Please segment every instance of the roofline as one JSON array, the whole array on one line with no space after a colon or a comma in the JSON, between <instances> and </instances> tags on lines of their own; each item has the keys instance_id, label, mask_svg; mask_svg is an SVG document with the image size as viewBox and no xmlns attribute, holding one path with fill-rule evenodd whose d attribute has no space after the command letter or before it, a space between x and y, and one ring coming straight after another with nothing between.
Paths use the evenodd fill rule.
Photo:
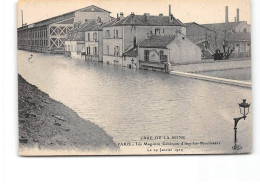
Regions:
<instances>
[{"instance_id":1,"label":"roofline","mask_svg":"<svg viewBox=\"0 0 260 184\"><path fill-rule=\"evenodd\" d=\"M73 14L78 11L83 10L89 7L93 6L101 10L105 11L109 13L112 13L108 11L94 5L92 5L79 9L75 10L62 14L56 16L46 19L36 22L30 24L35 24L50 20L58 17L70 14ZM24 27L23 25L22 27L18 27L20 28Z\"/></svg>"},{"instance_id":2,"label":"roofline","mask_svg":"<svg viewBox=\"0 0 260 184\"><path fill-rule=\"evenodd\" d=\"M186 27L188 26L185 24L195 24L199 26L207 29L211 31L215 31L211 29L206 27L201 24L199 24L195 22L190 22L188 23L183 23L187 26ZM204 23L204 25L205 25L205 24Z\"/></svg>"},{"instance_id":3,"label":"roofline","mask_svg":"<svg viewBox=\"0 0 260 184\"><path fill-rule=\"evenodd\" d=\"M138 45L139 48L155 48L168 49L167 47L169 44L165 45L167 46L143 46ZM171 43L171 42L170 41L170 43Z\"/></svg>"}]
</instances>

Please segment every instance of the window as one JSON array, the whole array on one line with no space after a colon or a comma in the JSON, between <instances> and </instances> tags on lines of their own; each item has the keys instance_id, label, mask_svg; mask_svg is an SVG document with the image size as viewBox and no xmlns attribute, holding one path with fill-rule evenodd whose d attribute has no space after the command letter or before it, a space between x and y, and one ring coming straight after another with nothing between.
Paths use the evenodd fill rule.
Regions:
<instances>
[{"instance_id":1,"label":"window","mask_svg":"<svg viewBox=\"0 0 260 184\"><path fill-rule=\"evenodd\" d=\"M114 49L114 56L119 56L120 55L119 51L119 47L117 45Z\"/></svg>"},{"instance_id":2,"label":"window","mask_svg":"<svg viewBox=\"0 0 260 184\"><path fill-rule=\"evenodd\" d=\"M93 55L97 55L97 47L94 47L93 54Z\"/></svg>"},{"instance_id":3,"label":"window","mask_svg":"<svg viewBox=\"0 0 260 184\"><path fill-rule=\"evenodd\" d=\"M108 56L109 54L109 45L106 46L106 52Z\"/></svg>"},{"instance_id":4,"label":"window","mask_svg":"<svg viewBox=\"0 0 260 184\"><path fill-rule=\"evenodd\" d=\"M93 41L97 41L97 33L93 33Z\"/></svg>"},{"instance_id":5,"label":"window","mask_svg":"<svg viewBox=\"0 0 260 184\"><path fill-rule=\"evenodd\" d=\"M88 33L88 39L86 40L90 41L90 33Z\"/></svg>"},{"instance_id":6,"label":"window","mask_svg":"<svg viewBox=\"0 0 260 184\"><path fill-rule=\"evenodd\" d=\"M160 50L160 58L164 55L164 51L162 50Z\"/></svg>"},{"instance_id":7,"label":"window","mask_svg":"<svg viewBox=\"0 0 260 184\"><path fill-rule=\"evenodd\" d=\"M149 50L144 50L144 59L145 61L149 61Z\"/></svg>"},{"instance_id":8,"label":"window","mask_svg":"<svg viewBox=\"0 0 260 184\"><path fill-rule=\"evenodd\" d=\"M155 30L155 35L159 35L160 34L160 30L161 29L157 28Z\"/></svg>"},{"instance_id":9,"label":"window","mask_svg":"<svg viewBox=\"0 0 260 184\"><path fill-rule=\"evenodd\" d=\"M87 55L91 55L90 52L90 47L87 47Z\"/></svg>"},{"instance_id":10,"label":"window","mask_svg":"<svg viewBox=\"0 0 260 184\"><path fill-rule=\"evenodd\" d=\"M106 38L110 38L110 30L106 30L105 35Z\"/></svg>"},{"instance_id":11,"label":"window","mask_svg":"<svg viewBox=\"0 0 260 184\"><path fill-rule=\"evenodd\" d=\"M119 38L118 30L116 30L115 33L115 38Z\"/></svg>"}]
</instances>

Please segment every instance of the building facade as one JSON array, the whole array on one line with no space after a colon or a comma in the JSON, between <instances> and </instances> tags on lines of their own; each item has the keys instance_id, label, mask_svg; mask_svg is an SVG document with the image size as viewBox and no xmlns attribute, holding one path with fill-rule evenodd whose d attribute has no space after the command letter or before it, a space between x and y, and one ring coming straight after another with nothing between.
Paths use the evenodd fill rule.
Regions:
<instances>
[{"instance_id":1,"label":"building facade","mask_svg":"<svg viewBox=\"0 0 260 184\"><path fill-rule=\"evenodd\" d=\"M146 38L147 34L163 35L172 34L179 32L186 34L186 29L185 25L171 14L168 16L158 15L160 16L151 16L148 14L140 15L136 15L132 13L128 16L124 18L122 12L117 18L108 25L104 26L103 31L103 63L125 66L123 56L125 52L131 49L136 48L141 41Z\"/></svg>"},{"instance_id":2,"label":"building facade","mask_svg":"<svg viewBox=\"0 0 260 184\"><path fill-rule=\"evenodd\" d=\"M79 24L75 25L74 29L70 32L68 34L66 38L65 45L65 52L67 56L78 59L85 59L86 52L85 43L85 31L92 27L96 24L96 20L90 19L91 20L87 20L83 25Z\"/></svg>"},{"instance_id":3,"label":"building facade","mask_svg":"<svg viewBox=\"0 0 260 184\"><path fill-rule=\"evenodd\" d=\"M148 37L140 43L138 49L139 61L139 65L141 69L145 69L158 71L169 72L174 65L190 63L196 62L201 60L201 51L199 47L185 36L185 34L177 33L173 35L152 35Z\"/></svg>"},{"instance_id":4,"label":"building facade","mask_svg":"<svg viewBox=\"0 0 260 184\"><path fill-rule=\"evenodd\" d=\"M102 21L107 21L111 18L110 16L110 12L102 9L93 5L87 7L67 13L38 22L25 26L23 26L17 29L18 41L18 49L34 51L40 52L59 53L64 53L65 49L65 40L67 36L68 32L70 32L75 26L75 24L80 23L82 24L87 21L91 19L96 19L100 17Z\"/></svg>"},{"instance_id":5,"label":"building facade","mask_svg":"<svg viewBox=\"0 0 260 184\"><path fill-rule=\"evenodd\" d=\"M97 22L93 27L92 27L86 30L85 33L85 49L86 51L85 56L85 60L90 61L102 62L103 60L103 28L105 24L99 18Z\"/></svg>"},{"instance_id":6,"label":"building facade","mask_svg":"<svg viewBox=\"0 0 260 184\"><path fill-rule=\"evenodd\" d=\"M234 33L228 37L227 42L230 46L230 48L234 48L234 50L231 55L232 58L250 58L251 56L251 34L247 32L237 32L239 33Z\"/></svg>"}]
</instances>

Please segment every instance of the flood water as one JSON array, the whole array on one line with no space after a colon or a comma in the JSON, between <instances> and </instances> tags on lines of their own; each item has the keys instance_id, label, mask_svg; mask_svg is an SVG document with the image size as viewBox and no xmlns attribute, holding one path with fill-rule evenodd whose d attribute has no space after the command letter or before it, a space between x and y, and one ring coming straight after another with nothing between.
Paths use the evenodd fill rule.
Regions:
<instances>
[{"instance_id":1,"label":"flood water","mask_svg":"<svg viewBox=\"0 0 260 184\"><path fill-rule=\"evenodd\" d=\"M103 128L113 138L116 143L140 141L141 137L146 136L185 136L185 140L180 140L188 142L215 141L220 142L220 145L198 146L185 146L184 153L213 153L238 152L232 150L233 143L234 139L233 118L240 116L238 105L244 97L248 102L252 102L251 97L251 89L204 81L162 73L140 70L136 70L100 63L95 63L72 59L57 55L52 55L33 53L33 58L32 63L27 62L31 53L24 51L18 51L18 73L22 75L26 80L48 94L54 99L63 103L71 108L79 114L84 119L89 120ZM252 113L250 112L247 119L239 121L238 130L238 141L243 147L242 152L247 152L251 147L252 135ZM147 146L143 146L139 149L145 151ZM121 147L122 152L129 147Z\"/></svg>"}]
</instances>

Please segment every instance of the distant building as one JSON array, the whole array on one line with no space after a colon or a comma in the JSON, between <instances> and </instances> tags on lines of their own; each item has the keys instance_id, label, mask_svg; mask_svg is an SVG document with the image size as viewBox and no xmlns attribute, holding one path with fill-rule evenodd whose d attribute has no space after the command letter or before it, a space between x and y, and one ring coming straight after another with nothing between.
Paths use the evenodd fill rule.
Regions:
<instances>
[{"instance_id":1,"label":"distant building","mask_svg":"<svg viewBox=\"0 0 260 184\"><path fill-rule=\"evenodd\" d=\"M251 26L245 21L241 21L239 22L235 22L219 23L207 24L203 24L201 25L207 28L217 32L220 33L229 35L230 34L238 32L251 32Z\"/></svg>"},{"instance_id":2,"label":"distant building","mask_svg":"<svg viewBox=\"0 0 260 184\"><path fill-rule=\"evenodd\" d=\"M136 48L141 41L146 38L147 33L151 33L157 35L162 35L173 34L177 32L182 32L180 33L186 34L186 28L184 24L173 16L170 12L169 16L165 16L161 15L157 16L152 16L148 14L140 15L136 15L132 13L128 16L124 18L122 12L118 17L108 25L104 26L103 31L103 62L105 63L126 66L124 63L124 58L123 56L125 52L131 49Z\"/></svg>"},{"instance_id":3,"label":"distant building","mask_svg":"<svg viewBox=\"0 0 260 184\"><path fill-rule=\"evenodd\" d=\"M102 22L101 19L98 19L97 23L93 26L87 29L86 28L85 35L85 60L90 61L97 61L102 62L103 60L103 27L104 27L106 23Z\"/></svg>"},{"instance_id":4,"label":"distant building","mask_svg":"<svg viewBox=\"0 0 260 184\"><path fill-rule=\"evenodd\" d=\"M206 27L195 22L190 22L192 23L185 23L186 27L186 36L192 41L200 47L201 51L201 57L206 59L207 58L212 58L212 53L214 52L215 48L214 38L215 36L215 31L212 30Z\"/></svg>"},{"instance_id":5,"label":"distant building","mask_svg":"<svg viewBox=\"0 0 260 184\"><path fill-rule=\"evenodd\" d=\"M230 44L231 48L234 48L234 50L231 56L232 57L238 58L243 57L251 57L251 34L247 32L236 32L238 33L234 33L229 36L226 41Z\"/></svg>"},{"instance_id":6,"label":"distant building","mask_svg":"<svg viewBox=\"0 0 260 184\"><path fill-rule=\"evenodd\" d=\"M110 12L101 8L92 5L87 7L80 9L64 14L57 16L38 22L29 25L23 26L17 29L18 33L18 49L42 52L60 53L64 53L64 45L67 34L69 32L73 29L74 25L79 23L83 24L90 19L97 19L99 16L103 22L110 21Z\"/></svg>"},{"instance_id":7,"label":"distant building","mask_svg":"<svg viewBox=\"0 0 260 184\"><path fill-rule=\"evenodd\" d=\"M84 59L86 51L85 46L85 31L90 28L96 24L96 21L91 19L91 20L86 21L85 23L81 25L82 24L75 25L74 29L68 33L67 37L65 41L65 53L73 58L82 59Z\"/></svg>"},{"instance_id":8,"label":"distant building","mask_svg":"<svg viewBox=\"0 0 260 184\"><path fill-rule=\"evenodd\" d=\"M187 38L184 34L178 33L174 35L153 35L149 36L139 44L138 48L139 62L139 66L141 69L145 69L159 71L168 72L174 65L178 64L182 64L194 62L201 60L201 51L199 47L194 43Z\"/></svg>"}]
</instances>

